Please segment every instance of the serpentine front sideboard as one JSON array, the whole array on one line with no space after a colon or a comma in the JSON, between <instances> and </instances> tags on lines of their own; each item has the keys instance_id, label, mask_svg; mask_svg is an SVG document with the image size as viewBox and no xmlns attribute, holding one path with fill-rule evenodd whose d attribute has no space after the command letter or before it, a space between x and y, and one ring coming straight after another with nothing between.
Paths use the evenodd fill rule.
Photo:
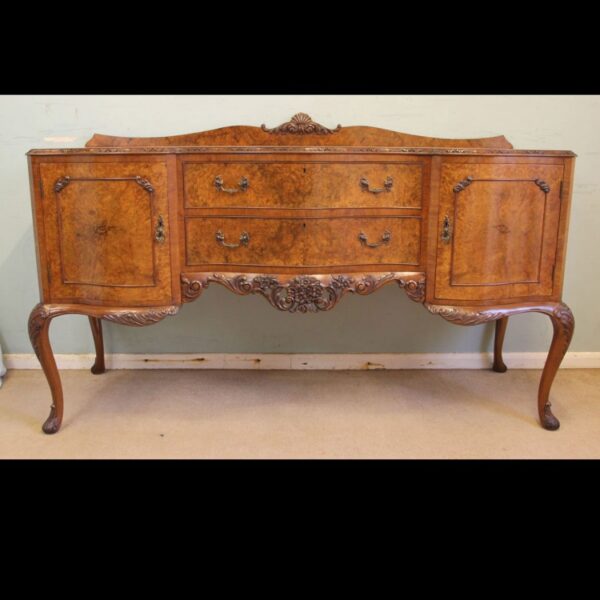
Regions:
<instances>
[{"instance_id":1,"label":"serpentine front sideboard","mask_svg":"<svg viewBox=\"0 0 600 600\"><path fill-rule=\"evenodd\" d=\"M575 155L568 151L515 150L503 136L481 139L438 139L405 134L372 127L323 127L301 112L279 127L227 127L201 133L157 138L131 138L94 135L83 149L32 150L28 153L41 302L30 312L29 336L52 390L52 407L42 430L57 433L63 418L63 391L49 340L49 322L60 314L88 315L97 354L91 373L100 374L105 370L101 319L136 327L152 324L178 312L182 303L197 299L209 284L217 283L240 295L259 294L278 310L303 313L331 310L346 293L367 295L392 282L431 313L461 326L496 321L493 369L503 373L502 346L509 316L529 312L545 313L552 321L554 333L539 387L538 410L542 426L552 431L560 427L549 402L549 390L575 329L573 315L561 299Z\"/></svg>"}]
</instances>

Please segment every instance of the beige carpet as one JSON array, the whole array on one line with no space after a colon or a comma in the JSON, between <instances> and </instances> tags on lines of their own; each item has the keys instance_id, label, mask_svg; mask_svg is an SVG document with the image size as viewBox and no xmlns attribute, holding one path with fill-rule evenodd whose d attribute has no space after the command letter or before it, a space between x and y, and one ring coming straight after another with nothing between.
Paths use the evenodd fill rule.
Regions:
<instances>
[{"instance_id":1,"label":"beige carpet","mask_svg":"<svg viewBox=\"0 0 600 600\"><path fill-rule=\"evenodd\" d=\"M561 370L552 389L553 406L562 426L558 432L547 432L538 425L535 403L540 372L517 370L498 375L490 371L259 371L113 371L97 377L86 371L62 371L66 403L65 419L60 433L51 437L41 433L41 424L47 416L50 400L49 390L41 371L9 371L0 393L0 458L600 458L600 370Z\"/></svg>"}]
</instances>

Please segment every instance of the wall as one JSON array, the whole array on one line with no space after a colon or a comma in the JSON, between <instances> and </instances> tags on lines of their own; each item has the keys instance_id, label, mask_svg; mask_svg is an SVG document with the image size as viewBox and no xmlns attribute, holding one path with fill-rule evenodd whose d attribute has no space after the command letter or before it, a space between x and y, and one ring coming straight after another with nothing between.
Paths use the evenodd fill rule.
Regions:
<instances>
[{"instance_id":1,"label":"wall","mask_svg":"<svg viewBox=\"0 0 600 600\"><path fill-rule=\"evenodd\" d=\"M600 96L5 96L0 98L0 342L6 354L32 352L27 335L27 318L38 297L26 154L30 148L82 147L94 132L118 135L155 136L186 133L237 124L276 126L302 110L326 126L370 125L418 134L442 137L483 137L503 134L519 149L568 149L578 154L566 271L564 298L576 315L577 325L571 350L600 352L600 245L597 238L600 231ZM411 301L394 285L368 297L345 297L332 312L306 316L275 311L260 297L240 298L215 285L194 303L184 306L179 314L155 326L141 329L105 324L106 352L138 353L179 352L479 352L489 349L494 325L466 328L452 326ZM550 320L540 314L512 317L505 345L507 351L546 351L551 337ZM54 320L51 335L56 353L87 353L93 348L86 317L69 316Z\"/></svg>"}]
</instances>

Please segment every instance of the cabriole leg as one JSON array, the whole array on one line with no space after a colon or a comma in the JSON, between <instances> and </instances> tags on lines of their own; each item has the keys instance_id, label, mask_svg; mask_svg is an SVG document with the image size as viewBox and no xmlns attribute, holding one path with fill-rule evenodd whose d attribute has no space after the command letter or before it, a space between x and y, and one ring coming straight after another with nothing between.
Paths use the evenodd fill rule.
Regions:
<instances>
[{"instance_id":1,"label":"cabriole leg","mask_svg":"<svg viewBox=\"0 0 600 600\"><path fill-rule=\"evenodd\" d=\"M102 322L100 318L88 316L94 341L96 356L94 364L91 368L91 373L96 374L101 374L105 372L104 352L103 339Z\"/></svg>"},{"instance_id":2,"label":"cabriole leg","mask_svg":"<svg viewBox=\"0 0 600 600\"><path fill-rule=\"evenodd\" d=\"M39 303L32 311L29 318L29 335L34 350L39 360L50 387L52 398L52 403L50 413L42 428L45 433L52 434L58 431L61 425L63 416L63 394L60 378L49 339L49 326L52 318L61 312Z\"/></svg>"},{"instance_id":3,"label":"cabriole leg","mask_svg":"<svg viewBox=\"0 0 600 600\"><path fill-rule=\"evenodd\" d=\"M508 321L508 317L504 317L497 320L495 326L494 356L493 369L495 372L502 373L506 372L507 368L503 360L502 353L503 344Z\"/></svg>"},{"instance_id":4,"label":"cabriole leg","mask_svg":"<svg viewBox=\"0 0 600 600\"><path fill-rule=\"evenodd\" d=\"M138 327L149 325L160 321L170 315L176 314L179 309L179 305L137 308L115 307L95 307L87 305L65 304L38 304L31 312L29 320L29 334L32 345L44 371L50 387L53 401L50 414L43 426L44 433L56 433L60 428L63 416L63 398L61 382L49 340L49 328L50 322L54 317L64 314L80 314L89 316L96 349L96 361L92 369L92 373L100 373L104 371L104 359L102 335L100 320L104 319L126 325Z\"/></svg>"},{"instance_id":5,"label":"cabriole leg","mask_svg":"<svg viewBox=\"0 0 600 600\"><path fill-rule=\"evenodd\" d=\"M552 342L541 377L538 394L538 411L541 424L546 430L555 430L559 428L560 424L557 418L552 414L549 398L550 389L563 358L568 349L574 330L574 317L568 306L563 303L538 304L530 303L519 306L512 306L476 309L441 305L434 305L426 303L424 305L429 312L439 315L447 321L460 325L474 325L497 320L496 331L494 366L494 370L499 370L504 364L501 357L501 349L507 322L508 316L533 312L543 313L549 316L552 322L554 331Z\"/></svg>"},{"instance_id":6,"label":"cabriole leg","mask_svg":"<svg viewBox=\"0 0 600 600\"><path fill-rule=\"evenodd\" d=\"M552 412L549 397L550 389L558 369L571 341L574 329L574 317L569 307L563 303L555 305L552 311L546 312L552 321L554 332L548 356L541 377L538 395L538 410L541 423L546 430L557 430L561 424Z\"/></svg>"}]
</instances>

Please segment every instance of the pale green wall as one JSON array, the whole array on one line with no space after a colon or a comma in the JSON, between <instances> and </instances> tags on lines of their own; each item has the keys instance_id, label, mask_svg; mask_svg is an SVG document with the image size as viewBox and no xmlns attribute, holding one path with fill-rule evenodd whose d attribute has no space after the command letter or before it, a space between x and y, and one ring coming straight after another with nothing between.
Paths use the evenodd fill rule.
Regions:
<instances>
[{"instance_id":1,"label":"pale green wall","mask_svg":"<svg viewBox=\"0 0 600 600\"><path fill-rule=\"evenodd\" d=\"M306 112L325 126L370 125L418 134L443 137L481 137L505 134L517 149L569 149L578 153L564 297L578 320L571 350L600 352L600 201L600 96L5 96L0 98L0 342L7 353L31 352L26 325L30 309L38 301L28 177L25 154L30 148L81 147L94 132L119 135L156 136L193 132L236 124L277 126L298 111ZM216 284L194 303L184 306L179 315L154 326L141 329L105 324L107 352L471 352L489 349L493 325L469 328L454 327L412 302L394 285L368 297L347 297L331 312L305 316L274 311L262 297L237 297ZM546 350L551 336L550 320L537 314L512 318L505 343L507 351L539 351ZM56 319L51 329L55 351L63 353L91 352L92 342L86 318L73 316ZM46 141L55 135L74 139L70 141Z\"/></svg>"}]
</instances>

